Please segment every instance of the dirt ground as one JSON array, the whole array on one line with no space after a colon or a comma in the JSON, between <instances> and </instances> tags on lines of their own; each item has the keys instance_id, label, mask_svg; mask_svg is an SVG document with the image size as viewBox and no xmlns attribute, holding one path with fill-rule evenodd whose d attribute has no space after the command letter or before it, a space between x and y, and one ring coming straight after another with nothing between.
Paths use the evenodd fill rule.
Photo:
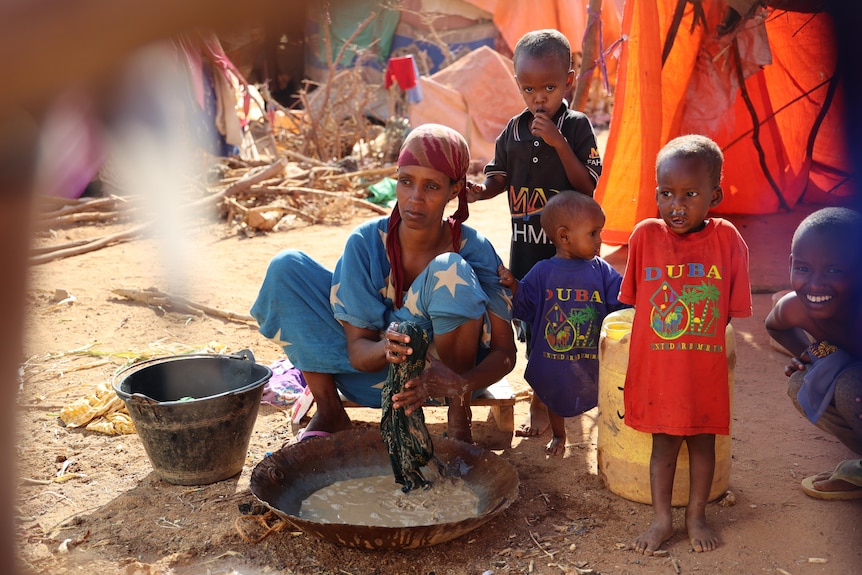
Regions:
<instances>
[{"instance_id":1,"label":"dirt ground","mask_svg":"<svg viewBox=\"0 0 862 575\"><path fill-rule=\"evenodd\" d=\"M200 488L172 485L157 478L137 435L112 436L63 426L57 416L62 406L91 393L131 357L169 355L190 349L252 350L261 364L281 358L281 350L247 323L164 311L115 296L111 289L158 287L218 309L247 313L271 256L285 247L301 248L332 266L350 229L373 213L355 212L338 225L305 226L249 238L223 222L201 219L189 227L188 259L180 261L184 277L167 278L159 254L178 255L184 250L162 249L156 239L146 238L33 267L29 292L27 332L19 400L17 531L21 568L32 573L220 574L225 573L391 574L398 573L451 574L522 573L843 575L862 572L862 501L820 501L805 496L798 485L804 477L830 468L852 453L801 418L785 395L784 357L770 346L763 324L775 291L787 288L786 260L791 232L806 212L804 208L790 214L731 218L750 242L755 316L735 322L738 351L735 385L730 489L737 500L731 507L710 503L707 516L719 531L721 546L711 553L693 553L682 531L665 544L668 556L647 558L625 548L650 522L651 508L610 493L596 473L596 410L567 421L569 437L565 458L548 459L542 449L550 436L526 439L499 435L486 407L474 409L474 439L516 466L520 480L520 498L503 513L475 531L447 543L413 550L382 552L343 548L286 527L257 543L247 542L237 529L237 519L257 502L248 490L250 471L269 453L292 439L294 431L282 407L261 406L241 475ZM505 261L508 256L508 216L503 197L473 206L469 223L490 237ZM124 229L127 225L84 225L55 232L57 237L38 239L38 243L58 243ZM517 390L516 425L527 413L527 388L522 376L525 362L522 347L517 367L508 379ZM377 425L378 411L354 408L350 416L367 426ZM443 432L443 410L426 410L432 435ZM622 270L625 250L607 249L607 258ZM63 290L75 299L61 304L55 290ZM51 481L60 474L70 474L67 481ZM676 510L676 523L681 526L682 509Z\"/></svg>"}]
</instances>

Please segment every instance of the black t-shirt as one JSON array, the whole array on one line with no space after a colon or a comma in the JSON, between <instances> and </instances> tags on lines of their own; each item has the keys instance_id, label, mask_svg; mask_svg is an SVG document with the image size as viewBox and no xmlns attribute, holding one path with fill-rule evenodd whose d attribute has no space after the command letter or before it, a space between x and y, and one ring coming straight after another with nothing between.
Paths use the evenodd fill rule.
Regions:
<instances>
[{"instance_id":1,"label":"black t-shirt","mask_svg":"<svg viewBox=\"0 0 862 575\"><path fill-rule=\"evenodd\" d=\"M574 189L567 177L561 160L555 149L530 133L530 125L534 117L528 109L511 119L496 141L495 158L483 168L486 176L501 175L507 178L509 207L512 220L512 237L509 267L516 278L521 279L536 262L553 256L556 250L541 230L540 215L548 199L560 191ZM602 165L593 128L587 116L581 112L569 109L565 101L553 119L579 159L596 182L601 174Z\"/></svg>"}]
</instances>

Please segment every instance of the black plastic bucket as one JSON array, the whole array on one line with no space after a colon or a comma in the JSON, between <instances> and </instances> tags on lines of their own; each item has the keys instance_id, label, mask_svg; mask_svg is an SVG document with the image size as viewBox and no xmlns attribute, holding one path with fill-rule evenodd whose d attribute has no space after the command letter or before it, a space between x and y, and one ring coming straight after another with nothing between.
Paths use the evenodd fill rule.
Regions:
<instances>
[{"instance_id":1,"label":"black plastic bucket","mask_svg":"<svg viewBox=\"0 0 862 575\"><path fill-rule=\"evenodd\" d=\"M272 376L271 368L255 363L252 351L244 350L232 355L193 354L158 358L136 363L118 372L113 381L113 389L125 403L156 474L164 480L178 485L196 485L209 484L237 475L242 470L265 384Z\"/></svg>"}]
</instances>

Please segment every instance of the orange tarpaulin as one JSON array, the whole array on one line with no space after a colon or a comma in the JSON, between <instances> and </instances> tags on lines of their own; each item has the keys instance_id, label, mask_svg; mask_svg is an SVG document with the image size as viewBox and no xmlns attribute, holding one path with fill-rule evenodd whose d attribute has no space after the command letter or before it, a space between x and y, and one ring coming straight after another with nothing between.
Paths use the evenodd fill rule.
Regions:
<instances>
[{"instance_id":1,"label":"orange tarpaulin","mask_svg":"<svg viewBox=\"0 0 862 575\"><path fill-rule=\"evenodd\" d=\"M715 139L725 152L724 199L716 213L768 213L791 208L802 199L816 203L838 203L851 193L842 127L843 107L840 87L830 105L824 106L835 69L835 53L828 14L807 14L773 10L763 19L772 63L760 67L747 59L759 57L755 29L740 31L738 45L717 39L715 30L725 4L717 0L703 0L706 29L700 19L694 27L695 9L688 3L666 62L662 67L662 53L677 0L660 0L656 2L626 2L621 33L629 36L623 47L617 78L614 109L604 159L604 172L595 194L608 215L603 238L608 243L626 243L633 226L644 218L655 216L655 156L668 139L687 133L703 133ZM742 87L737 72L741 60L749 73ZM748 20L744 26L753 27L757 22ZM756 130L751 109L758 119Z\"/></svg>"},{"instance_id":2,"label":"orange tarpaulin","mask_svg":"<svg viewBox=\"0 0 862 575\"><path fill-rule=\"evenodd\" d=\"M557 29L567 37L574 52L580 52L582 41L588 18L587 11L589 0L533 0L529 1L497 0L467 0L468 2L493 14L493 21L509 48L513 49L518 40L526 33L533 30L551 28ZM619 38L621 24L615 3L610 0L603 2L602 17L603 46L608 47Z\"/></svg>"}]
</instances>

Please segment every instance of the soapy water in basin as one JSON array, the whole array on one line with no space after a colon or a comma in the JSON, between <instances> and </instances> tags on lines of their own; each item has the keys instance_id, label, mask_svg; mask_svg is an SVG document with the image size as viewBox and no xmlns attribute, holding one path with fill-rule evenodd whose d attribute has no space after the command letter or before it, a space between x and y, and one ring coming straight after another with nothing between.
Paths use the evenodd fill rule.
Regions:
<instances>
[{"instance_id":1,"label":"soapy water in basin","mask_svg":"<svg viewBox=\"0 0 862 575\"><path fill-rule=\"evenodd\" d=\"M315 492L302 502L298 517L312 522L389 527L410 527L458 522L478 515L478 498L463 479L449 477L436 479L430 489L416 489L404 494L392 475L382 475L338 481Z\"/></svg>"}]
</instances>

